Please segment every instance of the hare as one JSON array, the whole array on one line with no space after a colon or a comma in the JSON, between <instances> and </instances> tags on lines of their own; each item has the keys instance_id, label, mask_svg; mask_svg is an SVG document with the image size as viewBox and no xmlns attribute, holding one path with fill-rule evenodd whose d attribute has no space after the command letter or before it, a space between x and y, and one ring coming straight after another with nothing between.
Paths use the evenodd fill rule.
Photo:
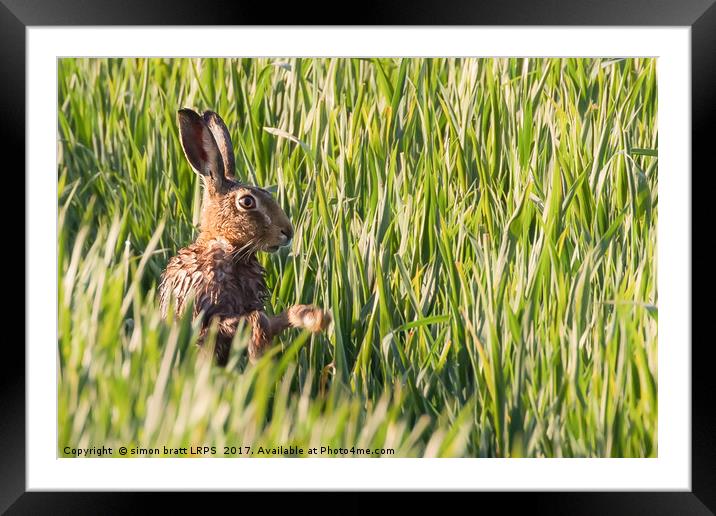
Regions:
<instances>
[{"instance_id":1,"label":"hare","mask_svg":"<svg viewBox=\"0 0 716 516\"><path fill-rule=\"evenodd\" d=\"M214 353L217 364L225 366L228 360L231 343L239 323L244 319L251 328L251 338L248 348L250 361L255 362L269 347L274 337L287 328L296 327L318 332L327 328L331 321L330 313L312 305L295 305L275 317L264 313L264 302L268 295L263 269L256 257L258 251L273 252L291 243L294 233L291 222L267 190L239 182L235 177L235 160L229 133L224 121L214 112L206 111L203 116L190 109L177 111L181 145L191 166L202 178L204 187L199 238L170 259L162 275L159 289L160 305L163 317L167 316L171 299L175 299L175 310L178 315L183 312L190 298L194 299L193 318L201 316L201 345L213 321L217 323L218 331Z\"/></svg>"}]
</instances>

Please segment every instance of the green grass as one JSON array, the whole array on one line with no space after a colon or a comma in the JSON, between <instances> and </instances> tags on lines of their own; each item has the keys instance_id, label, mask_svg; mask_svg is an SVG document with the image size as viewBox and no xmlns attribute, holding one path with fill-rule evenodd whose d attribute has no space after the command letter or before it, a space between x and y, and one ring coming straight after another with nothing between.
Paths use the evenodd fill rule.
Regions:
<instances>
[{"instance_id":1,"label":"green grass","mask_svg":"<svg viewBox=\"0 0 716 516\"><path fill-rule=\"evenodd\" d=\"M217 446L313 446L395 448L395 456L486 457L649 457L657 455L657 111L655 59L224 59L63 59L59 61L58 266L59 456L65 446ZM158 316L157 281L169 257L197 235L201 185L180 151L175 112L183 106L218 111L230 127L240 176L246 181L272 187L297 229L293 249L262 256L271 293L269 310L277 312L294 303L314 303L331 309L336 324L325 336L288 331L256 366L248 365L242 340L235 343L227 369L211 366L195 345L197 330L187 318L169 325Z\"/></svg>"}]
</instances>

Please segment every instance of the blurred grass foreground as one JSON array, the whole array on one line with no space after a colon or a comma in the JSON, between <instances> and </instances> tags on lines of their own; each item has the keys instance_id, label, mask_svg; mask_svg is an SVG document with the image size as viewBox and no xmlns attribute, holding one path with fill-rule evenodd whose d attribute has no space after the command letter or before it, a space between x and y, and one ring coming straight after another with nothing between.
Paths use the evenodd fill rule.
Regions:
<instances>
[{"instance_id":1,"label":"blurred grass foreground","mask_svg":"<svg viewBox=\"0 0 716 516\"><path fill-rule=\"evenodd\" d=\"M58 265L59 456L66 446L160 447L223 446L389 448L404 457L652 457L657 455L657 114L656 59L63 59L59 60ZM196 237L201 185L181 153L175 115L180 107L216 110L229 125L241 178L274 190L297 230L293 248L261 257L271 294L267 310L277 312L294 303L316 303L331 309L336 322L329 333L313 336L291 329L257 365L248 365L242 339L236 339L227 369L212 366L195 344L198 331L189 319L167 322L160 319L156 292L158 279L169 257Z\"/></svg>"}]
</instances>

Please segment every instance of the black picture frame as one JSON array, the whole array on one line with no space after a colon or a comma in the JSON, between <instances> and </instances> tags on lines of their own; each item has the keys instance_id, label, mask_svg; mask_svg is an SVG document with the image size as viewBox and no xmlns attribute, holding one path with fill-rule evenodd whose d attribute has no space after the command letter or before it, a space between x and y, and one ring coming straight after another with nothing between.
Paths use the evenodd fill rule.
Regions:
<instances>
[{"instance_id":1,"label":"black picture frame","mask_svg":"<svg viewBox=\"0 0 716 516\"><path fill-rule=\"evenodd\" d=\"M483 2L462 0L403 0L389 4L367 2L353 16L329 24L382 25L445 25L658 26L683 26L691 28L692 114L692 170L701 172L700 177L713 174L711 129L716 118L716 0L510 0ZM30 26L95 25L205 25L296 24L316 25L316 12L333 12L334 8L298 3L280 7L273 3L218 2L214 0L161 2L157 0L96 1L76 0L0 0L0 62L3 72L0 100L0 146L3 156L18 158L12 169L25 171L25 146L26 28ZM692 360L692 490L688 492L574 492L478 494L483 501L487 497L510 497L510 509L557 514L712 514L716 511L716 427L713 414L714 378L708 358L711 339L692 339ZM0 463L0 509L13 514L74 513L127 513L146 507L147 497L160 496L164 511L188 507L195 498L185 493L95 493L25 492L26 454L25 429L25 350L16 344L19 339L4 336L4 371L1 377L0 443L3 451ZM370 506L361 494L324 495L321 505L347 508L362 512ZM692 189L692 223L708 219L709 201L698 202L698 194L707 195L707 188ZM712 303L692 303L692 321L709 321L706 311ZM216 494L219 504L233 503L225 498L240 496L243 507L257 503L247 494ZM692 274L705 269L706 263L692 256ZM300 505L305 496L294 493L291 500ZM422 496L414 496L411 503L422 504ZM32 273L25 266L25 277Z\"/></svg>"}]
</instances>

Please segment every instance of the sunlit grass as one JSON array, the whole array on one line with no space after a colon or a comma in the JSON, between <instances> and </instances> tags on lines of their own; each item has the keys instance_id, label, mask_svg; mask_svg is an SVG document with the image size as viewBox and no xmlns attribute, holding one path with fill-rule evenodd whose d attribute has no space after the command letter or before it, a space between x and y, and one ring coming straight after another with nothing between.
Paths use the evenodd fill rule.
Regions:
<instances>
[{"instance_id":1,"label":"sunlit grass","mask_svg":"<svg viewBox=\"0 0 716 516\"><path fill-rule=\"evenodd\" d=\"M395 448L397 456L655 456L657 452L657 112L655 59L383 59L283 60L65 59L59 61L59 339L59 455L65 446L224 446L314 446ZM296 303L314 303L331 309L336 323L328 334L312 336L293 330L281 336L274 351L254 366L248 365L241 339L237 339L227 369L212 366L195 346L196 330L189 319L168 324L158 316L157 280L170 255L196 237L201 189L179 146L175 111L184 106L218 111L230 127L240 176L246 181L276 188L276 196L294 223L296 234L292 250L260 257L267 269L272 312Z\"/></svg>"}]
</instances>

